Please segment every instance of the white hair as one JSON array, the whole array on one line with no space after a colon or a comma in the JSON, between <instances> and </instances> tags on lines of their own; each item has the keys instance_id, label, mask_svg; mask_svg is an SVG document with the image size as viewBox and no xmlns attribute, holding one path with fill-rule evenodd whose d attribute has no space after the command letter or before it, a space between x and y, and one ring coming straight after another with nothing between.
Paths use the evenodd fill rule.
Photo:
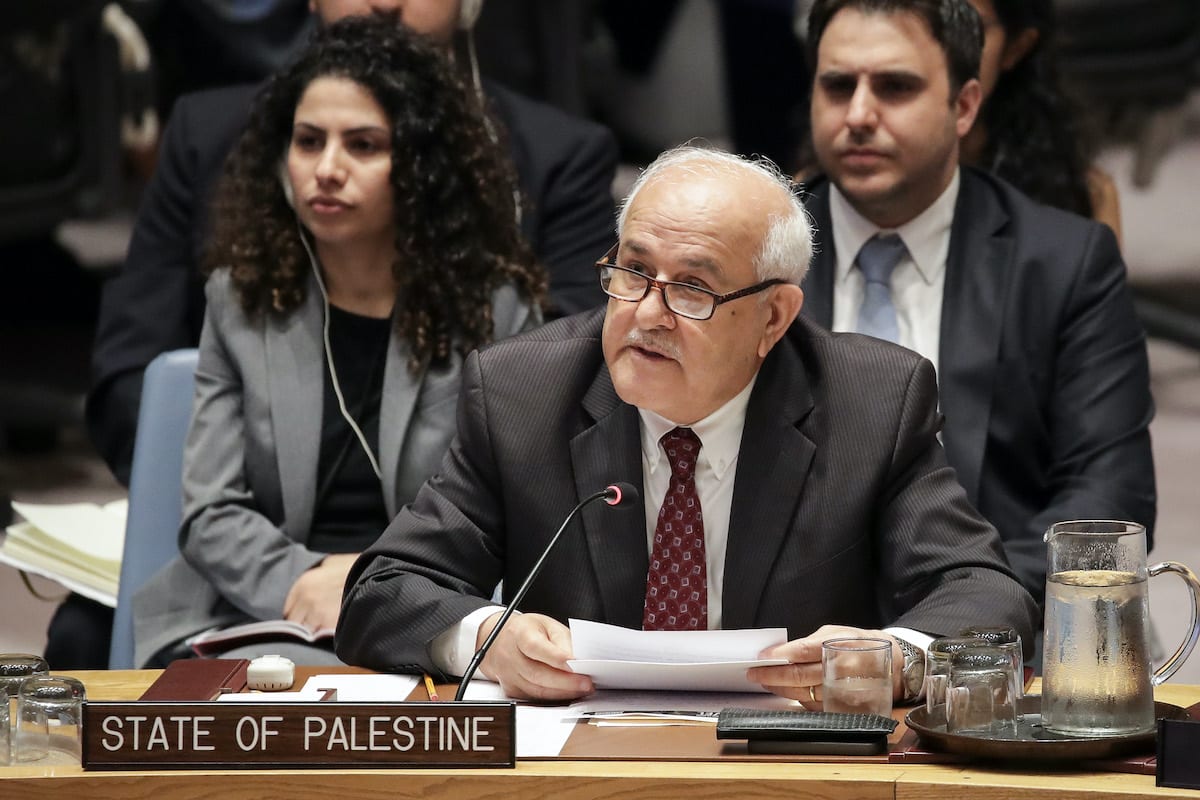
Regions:
<instances>
[{"instance_id":1,"label":"white hair","mask_svg":"<svg viewBox=\"0 0 1200 800\"><path fill-rule=\"evenodd\" d=\"M795 184L769 159L758 157L751 159L717 149L693 144L684 144L664 152L642 171L619 208L617 218L618 237L622 237L629 209L637 195L646 184L668 170L691 176L727 175L732 172L748 172L767 180L772 188L784 194L789 210L783 214L770 214L762 244L752 263L758 280L780 279L799 286L807 272L813 249L810 218L795 190Z\"/></svg>"}]
</instances>

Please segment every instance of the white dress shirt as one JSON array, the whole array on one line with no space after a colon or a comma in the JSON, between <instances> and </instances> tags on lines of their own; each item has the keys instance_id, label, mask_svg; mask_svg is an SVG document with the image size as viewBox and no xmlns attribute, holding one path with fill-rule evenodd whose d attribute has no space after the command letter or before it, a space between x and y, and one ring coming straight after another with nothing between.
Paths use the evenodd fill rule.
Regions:
<instances>
[{"instance_id":1,"label":"white dress shirt","mask_svg":"<svg viewBox=\"0 0 1200 800\"><path fill-rule=\"evenodd\" d=\"M831 185L830 202L832 234L836 255L836 269L834 281L832 331L855 331L864 294L865 278L855 262L860 250L867 240L879 233L896 233L907 247L907 255L902 258L892 272L891 285L901 344L930 360L936 369L939 364L940 327L944 285L951 230L960 183L957 169L950 183L934 203L912 220L896 229L881 229L858 213L837 187Z\"/></svg>"}]
</instances>

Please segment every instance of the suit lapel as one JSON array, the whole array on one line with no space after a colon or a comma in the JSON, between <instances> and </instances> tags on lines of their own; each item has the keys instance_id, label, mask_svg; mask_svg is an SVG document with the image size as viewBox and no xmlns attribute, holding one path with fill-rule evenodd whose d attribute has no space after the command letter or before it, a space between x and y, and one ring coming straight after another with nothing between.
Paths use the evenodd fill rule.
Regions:
<instances>
[{"instance_id":1,"label":"suit lapel","mask_svg":"<svg viewBox=\"0 0 1200 800\"><path fill-rule=\"evenodd\" d=\"M396 495L403 444L427 373L428 357L415 375L407 366L411 353L408 344L397 336L391 335L389 343L380 413L379 440L379 460L385 505L389 519L397 514Z\"/></svg>"},{"instance_id":2,"label":"suit lapel","mask_svg":"<svg viewBox=\"0 0 1200 800\"><path fill-rule=\"evenodd\" d=\"M815 250L812 263L802 286L806 294L803 309L806 316L825 328L831 329L833 321L833 290L836 277L836 256L832 233L828 182L819 182L804 204L812 216L815 229Z\"/></svg>"},{"instance_id":3,"label":"suit lapel","mask_svg":"<svg viewBox=\"0 0 1200 800\"><path fill-rule=\"evenodd\" d=\"M939 387L941 407L947 416L942 438L948 457L972 503L977 505L980 475L994 391L993 384L1000 343L1013 247L1013 239L1002 231L1009 217L995 200L986 183L968 169L964 169L952 230L943 298L939 353Z\"/></svg>"},{"instance_id":4,"label":"suit lapel","mask_svg":"<svg viewBox=\"0 0 1200 800\"><path fill-rule=\"evenodd\" d=\"M729 528L722 602L722 628L747 628L755 625L757 609L780 548L792 527L816 449L814 442L799 429L814 405L804 368L791 337L808 335L798 322L784 339L779 342L761 368L748 405L736 473Z\"/></svg>"},{"instance_id":5,"label":"suit lapel","mask_svg":"<svg viewBox=\"0 0 1200 800\"><path fill-rule=\"evenodd\" d=\"M266 324L265 338L269 400L284 513L284 529L294 538L306 537L311 526L322 420L323 390L313 388L323 386L324 361L321 329L323 312L321 298L315 282L310 279L306 300L300 308L283 318L269 317Z\"/></svg>"},{"instance_id":6,"label":"suit lapel","mask_svg":"<svg viewBox=\"0 0 1200 800\"><path fill-rule=\"evenodd\" d=\"M582 511L585 541L596 572L605 619L612 624L640 629L648 563L645 512L640 501L633 508L616 511L594 504ZM582 499L616 481L627 481L642 490L639 420L636 409L620 400L616 393L606 366L602 365L581 405L596 422L570 440L570 448L578 498Z\"/></svg>"}]
</instances>

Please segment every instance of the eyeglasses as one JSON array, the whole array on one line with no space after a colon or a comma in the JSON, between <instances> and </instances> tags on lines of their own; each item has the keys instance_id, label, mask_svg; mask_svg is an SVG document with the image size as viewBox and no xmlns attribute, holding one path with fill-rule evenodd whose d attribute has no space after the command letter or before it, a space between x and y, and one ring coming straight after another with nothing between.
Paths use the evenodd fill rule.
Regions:
<instances>
[{"instance_id":1,"label":"eyeglasses","mask_svg":"<svg viewBox=\"0 0 1200 800\"><path fill-rule=\"evenodd\" d=\"M662 293L664 304L674 314L694 320L706 320L712 317L717 306L727 302L758 293L772 286L787 283L781 279L770 279L730 293L720 294L695 285L673 281L660 281L634 269L611 263L619 245L614 245L606 255L596 263L602 290L612 298L629 302L639 302L647 296L651 289L657 289Z\"/></svg>"}]
</instances>

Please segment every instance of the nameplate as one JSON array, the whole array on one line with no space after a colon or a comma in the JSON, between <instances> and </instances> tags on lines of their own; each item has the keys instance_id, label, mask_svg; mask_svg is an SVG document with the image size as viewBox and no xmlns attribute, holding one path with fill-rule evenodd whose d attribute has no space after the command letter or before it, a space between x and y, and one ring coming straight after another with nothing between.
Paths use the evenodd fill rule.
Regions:
<instances>
[{"instance_id":1,"label":"nameplate","mask_svg":"<svg viewBox=\"0 0 1200 800\"><path fill-rule=\"evenodd\" d=\"M86 702L84 710L82 758L84 769L213 768L354 767L511 767L515 765L515 706L510 703L368 703Z\"/></svg>"}]
</instances>

